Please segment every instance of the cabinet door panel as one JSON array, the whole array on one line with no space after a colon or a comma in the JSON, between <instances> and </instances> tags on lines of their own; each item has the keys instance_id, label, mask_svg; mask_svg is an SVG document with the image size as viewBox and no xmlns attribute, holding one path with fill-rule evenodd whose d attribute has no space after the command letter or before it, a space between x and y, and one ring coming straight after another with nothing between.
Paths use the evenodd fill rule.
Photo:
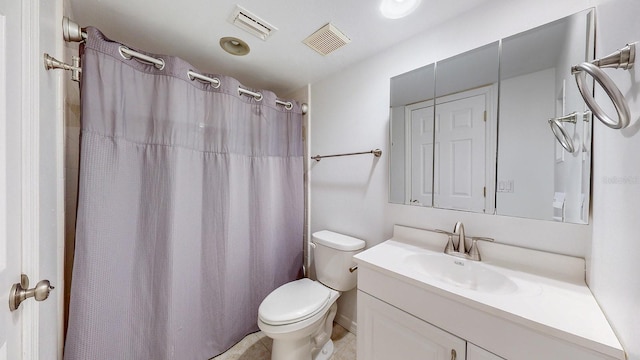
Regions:
<instances>
[{"instance_id":1,"label":"cabinet door panel","mask_svg":"<svg viewBox=\"0 0 640 360\"><path fill-rule=\"evenodd\" d=\"M464 360L466 356L466 342L461 339L406 313L363 292L358 292L358 358L370 360L385 360L392 359L415 360L449 360L453 359Z\"/></svg>"},{"instance_id":2,"label":"cabinet door panel","mask_svg":"<svg viewBox=\"0 0 640 360\"><path fill-rule=\"evenodd\" d=\"M467 360L505 360L505 359L483 349L471 343L467 343Z\"/></svg>"}]
</instances>

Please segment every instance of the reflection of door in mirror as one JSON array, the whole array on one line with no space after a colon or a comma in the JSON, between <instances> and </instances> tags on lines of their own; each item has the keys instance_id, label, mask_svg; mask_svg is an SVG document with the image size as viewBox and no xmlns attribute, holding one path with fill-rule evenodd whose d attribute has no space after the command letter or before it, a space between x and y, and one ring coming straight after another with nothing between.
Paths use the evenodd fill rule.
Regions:
<instances>
[{"instance_id":1,"label":"reflection of door in mirror","mask_svg":"<svg viewBox=\"0 0 640 360\"><path fill-rule=\"evenodd\" d=\"M434 193L434 206L440 208L464 210L476 212L485 212L486 185L485 168L485 143L486 139L485 120L487 107L485 95L481 89L469 91L439 98L436 110L436 121L435 128L436 134L435 155L436 163L434 177L435 184Z\"/></svg>"},{"instance_id":2,"label":"reflection of door in mirror","mask_svg":"<svg viewBox=\"0 0 640 360\"><path fill-rule=\"evenodd\" d=\"M429 148L429 144L433 144L433 102L435 86L435 64L430 64L409 72L391 78L390 83L391 92L390 101L390 121L389 125L391 150L388 152L390 161L390 173L389 182L390 186L389 201L393 203L421 206L432 206L432 152ZM421 128L420 134L411 134L414 126ZM412 156L413 144L419 150Z\"/></svg>"},{"instance_id":3,"label":"reflection of door in mirror","mask_svg":"<svg viewBox=\"0 0 640 360\"><path fill-rule=\"evenodd\" d=\"M495 187L497 103L499 70L499 43L495 42L490 44L438 62L436 68L435 112L436 116L434 163L434 207L439 208L469 211L479 213L493 213L495 205L494 191Z\"/></svg>"},{"instance_id":4,"label":"reflection of door in mirror","mask_svg":"<svg viewBox=\"0 0 640 360\"><path fill-rule=\"evenodd\" d=\"M406 177L411 183L406 187L412 191L408 195L411 205L424 206L432 206L433 192L433 165L434 113L433 100L407 105L405 112L408 117L407 122L411 125L406 127L412 130L407 137L411 139L411 152L409 157L412 165L407 167L410 172Z\"/></svg>"}]
</instances>

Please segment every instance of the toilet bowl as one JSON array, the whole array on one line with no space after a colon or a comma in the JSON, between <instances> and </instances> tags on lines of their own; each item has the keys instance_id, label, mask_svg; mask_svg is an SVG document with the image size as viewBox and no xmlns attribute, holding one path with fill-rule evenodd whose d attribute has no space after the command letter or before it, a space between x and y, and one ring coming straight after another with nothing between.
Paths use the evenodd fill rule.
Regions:
<instances>
[{"instance_id":1,"label":"toilet bowl","mask_svg":"<svg viewBox=\"0 0 640 360\"><path fill-rule=\"evenodd\" d=\"M365 241L329 231L323 230L313 234L312 240L315 247L314 258L318 282L305 278L282 285L269 294L261 303L258 313L258 325L265 335L273 339L271 360L328 360L333 352L333 343L330 338L337 309L336 301L342 292L356 288L356 275L348 269L353 265L352 257L364 248Z\"/></svg>"}]
</instances>

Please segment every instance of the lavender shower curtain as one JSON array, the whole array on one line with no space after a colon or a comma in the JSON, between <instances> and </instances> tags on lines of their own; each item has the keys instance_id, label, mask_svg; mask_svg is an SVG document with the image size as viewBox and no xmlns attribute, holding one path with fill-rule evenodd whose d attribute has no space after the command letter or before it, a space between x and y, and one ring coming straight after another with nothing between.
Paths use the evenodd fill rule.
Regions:
<instances>
[{"instance_id":1,"label":"lavender shower curtain","mask_svg":"<svg viewBox=\"0 0 640 360\"><path fill-rule=\"evenodd\" d=\"M167 65L162 70L134 59L124 59L118 51L120 44L106 39L97 29L89 28L83 56L81 160L75 255L65 356L67 360L132 359L208 359L224 351L247 334L257 329L257 308L264 297L277 286L296 278L302 265L303 203L302 114L298 103L290 110L275 103L275 94L265 90L261 101L238 93L239 81L219 75L220 88L187 77L187 70L196 70L180 58L161 56Z\"/></svg>"}]
</instances>

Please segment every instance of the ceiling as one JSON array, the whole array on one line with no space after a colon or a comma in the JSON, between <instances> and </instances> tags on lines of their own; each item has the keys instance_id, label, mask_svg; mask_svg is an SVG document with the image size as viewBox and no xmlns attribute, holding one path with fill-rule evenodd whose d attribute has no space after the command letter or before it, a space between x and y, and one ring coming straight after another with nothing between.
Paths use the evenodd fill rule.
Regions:
<instances>
[{"instance_id":1,"label":"ceiling","mask_svg":"<svg viewBox=\"0 0 640 360\"><path fill-rule=\"evenodd\" d=\"M416 12L402 19L392 20L382 17L378 10L379 0L198 0L65 0L65 14L81 26L95 26L111 39L144 51L179 56L193 65L199 72L231 75L247 86L256 89L268 89L284 95L325 77L463 13L495 0L424 0ZM329 22L335 26L351 39L351 43L324 57L301 43L305 38ZM279 29L266 42L231 24L228 20L237 4ZM237 37L248 43L252 51L247 56L232 56L219 47L219 38L227 36Z\"/></svg>"}]
</instances>

